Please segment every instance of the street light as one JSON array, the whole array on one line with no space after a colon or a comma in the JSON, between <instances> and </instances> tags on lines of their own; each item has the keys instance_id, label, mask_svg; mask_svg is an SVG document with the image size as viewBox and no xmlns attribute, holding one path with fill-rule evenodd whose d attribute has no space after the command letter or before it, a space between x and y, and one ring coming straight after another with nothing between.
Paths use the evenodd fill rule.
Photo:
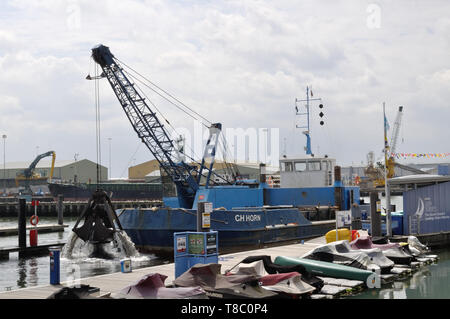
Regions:
<instances>
[{"instance_id":1,"label":"street light","mask_svg":"<svg viewBox=\"0 0 450 319\"><path fill-rule=\"evenodd\" d=\"M4 157L3 159L4 163L3 168L4 174L4 197L6 194L6 159L6 151L5 153L6 147L5 149L7 135L5 134L2 135L4 147L3 153Z\"/></svg>"},{"instance_id":2,"label":"street light","mask_svg":"<svg viewBox=\"0 0 450 319\"><path fill-rule=\"evenodd\" d=\"M112 171L111 170L111 142L112 138L110 137L108 138L109 144L109 179L111 180Z\"/></svg>"},{"instance_id":3,"label":"street light","mask_svg":"<svg viewBox=\"0 0 450 319\"><path fill-rule=\"evenodd\" d=\"M267 160L267 142L268 128L263 128L264 134L265 132L264 137L265 137L264 142L264 164L266 164Z\"/></svg>"}]
</instances>

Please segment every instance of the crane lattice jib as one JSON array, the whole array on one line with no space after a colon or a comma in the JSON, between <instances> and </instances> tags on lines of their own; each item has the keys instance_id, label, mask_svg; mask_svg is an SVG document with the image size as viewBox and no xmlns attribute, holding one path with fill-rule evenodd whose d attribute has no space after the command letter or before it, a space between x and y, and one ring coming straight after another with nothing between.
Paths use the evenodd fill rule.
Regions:
<instances>
[{"instance_id":1,"label":"crane lattice jib","mask_svg":"<svg viewBox=\"0 0 450 319\"><path fill-rule=\"evenodd\" d=\"M400 106L397 114L391 138L391 143L390 152L391 156L396 153L396 147L397 145L399 132L401 124L401 121L403 113L403 106Z\"/></svg>"},{"instance_id":2,"label":"crane lattice jib","mask_svg":"<svg viewBox=\"0 0 450 319\"><path fill-rule=\"evenodd\" d=\"M199 187L192 175L194 168L186 163L177 163L175 155L175 145L155 113L150 109L145 100L126 76L123 69L106 46L100 45L92 49L92 57L101 67L105 76L108 80L121 105L138 136L149 149L159 163L161 167L172 179L177 186L177 190L182 192L184 196L192 196Z\"/></svg>"}]
</instances>

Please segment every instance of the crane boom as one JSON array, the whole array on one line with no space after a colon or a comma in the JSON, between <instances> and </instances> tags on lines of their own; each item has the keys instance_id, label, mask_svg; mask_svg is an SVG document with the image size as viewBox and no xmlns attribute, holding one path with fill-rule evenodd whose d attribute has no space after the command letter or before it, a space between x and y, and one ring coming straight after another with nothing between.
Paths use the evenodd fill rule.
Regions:
<instances>
[{"instance_id":1,"label":"crane boom","mask_svg":"<svg viewBox=\"0 0 450 319\"><path fill-rule=\"evenodd\" d=\"M34 169L41 159L46 157L48 156L52 156L53 160L52 161L52 165L50 175L52 178L53 174L54 165L55 157L55 153L54 151L51 151L44 153L37 156L34 160L29 166L28 168L23 171L23 174L25 178L29 178L32 177Z\"/></svg>"},{"instance_id":2,"label":"crane boom","mask_svg":"<svg viewBox=\"0 0 450 319\"><path fill-rule=\"evenodd\" d=\"M393 153L394 154L395 154L397 145L398 139L401 123L403 112L403 106L399 106L398 112L395 120L393 129L391 137L390 156L391 158Z\"/></svg>"},{"instance_id":3,"label":"crane boom","mask_svg":"<svg viewBox=\"0 0 450 319\"><path fill-rule=\"evenodd\" d=\"M187 208L191 208L193 203L195 194L199 187L199 177L196 165L190 165L179 159L177 155L175 142L170 138L164 126L154 111L147 105L146 100L139 92L134 85L129 79L118 61L111 52L109 48L103 45L98 45L92 49L92 56L95 62L99 64L102 68L104 77L106 77L112 88L122 107L139 138L147 147L159 163L160 167L170 176L176 187L181 207ZM219 123L214 124L219 128Z\"/></svg>"}]
</instances>

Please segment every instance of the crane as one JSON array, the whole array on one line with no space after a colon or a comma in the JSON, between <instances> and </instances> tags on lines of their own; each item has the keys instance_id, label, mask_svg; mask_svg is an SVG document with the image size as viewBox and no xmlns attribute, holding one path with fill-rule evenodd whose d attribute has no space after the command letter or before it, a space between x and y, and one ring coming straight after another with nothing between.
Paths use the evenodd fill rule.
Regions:
<instances>
[{"instance_id":1,"label":"crane","mask_svg":"<svg viewBox=\"0 0 450 319\"><path fill-rule=\"evenodd\" d=\"M36 167L40 160L46 157L51 156L52 156L52 161L49 178L51 180L53 177L54 169L56 154L54 151L48 151L48 152L38 155L29 166L29 167L24 170L16 175L15 182L16 180L16 186L19 186L19 181L21 180L25 181L25 192L31 193L31 190L29 185L31 180L39 179L42 178L42 177L34 173L34 171Z\"/></svg>"},{"instance_id":2,"label":"crane","mask_svg":"<svg viewBox=\"0 0 450 319\"><path fill-rule=\"evenodd\" d=\"M403 112L403 106L399 106L397 115L394 124L390 141L390 145L387 145L387 150L383 151L389 151L389 153L385 155L386 163L386 172L387 178L391 178L394 176L395 172L394 168L397 164L394 159L393 154L395 154L397 143ZM376 187L384 186L385 182L384 173L380 167L374 167L374 153L370 151L367 157L368 161L368 165L365 172L369 178L373 183L373 186ZM380 162L376 163L381 166Z\"/></svg>"},{"instance_id":3,"label":"crane","mask_svg":"<svg viewBox=\"0 0 450 319\"><path fill-rule=\"evenodd\" d=\"M108 47L101 44L92 49L92 57L96 63L100 66L103 71L101 75L93 78L105 77L108 81L121 105L138 137L147 147L159 163L160 167L171 179L176 187L178 200L181 208L192 208L195 195L199 187L206 159L210 158L207 178L206 187L208 187L214 161L218 137L222 127L221 123L212 123L209 129L209 136L202 161L200 167L186 163L184 160L177 155L176 143L171 139L163 123L157 115L155 110L150 108L143 93L139 90L136 84L130 81L131 76L121 67L124 63L115 58ZM166 120L167 125L171 123ZM155 104L151 103L154 108Z\"/></svg>"},{"instance_id":4,"label":"crane","mask_svg":"<svg viewBox=\"0 0 450 319\"><path fill-rule=\"evenodd\" d=\"M396 152L399 134L403 113L403 106L399 106L392 132L390 140L390 145L388 145L388 153L385 158L386 158L386 172L387 178L392 178L395 174L394 168L397 167L411 172L415 174L428 174L421 170L405 165L396 162L394 158ZM374 155L372 151L368 155L368 165L365 172L375 187L380 187L385 185L384 173L382 170L382 164L379 162L376 163L381 167L374 167Z\"/></svg>"}]
</instances>

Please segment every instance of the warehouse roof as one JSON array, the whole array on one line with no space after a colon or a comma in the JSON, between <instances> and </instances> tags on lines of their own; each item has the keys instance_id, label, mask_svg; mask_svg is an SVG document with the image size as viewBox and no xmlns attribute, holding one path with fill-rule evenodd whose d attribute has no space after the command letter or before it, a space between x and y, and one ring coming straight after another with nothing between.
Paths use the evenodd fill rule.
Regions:
<instances>
[{"instance_id":1,"label":"warehouse roof","mask_svg":"<svg viewBox=\"0 0 450 319\"><path fill-rule=\"evenodd\" d=\"M26 161L22 162L6 162L5 164L5 168L8 169L24 169L28 168L32 161ZM76 162L80 162L84 160L73 161L75 160L55 160L55 168L64 167L74 164ZM36 166L36 168L50 168L51 166L51 160L41 160ZM0 170L3 169L3 164L0 164Z\"/></svg>"},{"instance_id":2,"label":"warehouse roof","mask_svg":"<svg viewBox=\"0 0 450 319\"><path fill-rule=\"evenodd\" d=\"M445 182L450 181L450 176L437 175L423 174L418 174L414 175L411 175L398 177L389 179L389 184L392 185L418 184L427 184L432 183Z\"/></svg>"}]
</instances>

